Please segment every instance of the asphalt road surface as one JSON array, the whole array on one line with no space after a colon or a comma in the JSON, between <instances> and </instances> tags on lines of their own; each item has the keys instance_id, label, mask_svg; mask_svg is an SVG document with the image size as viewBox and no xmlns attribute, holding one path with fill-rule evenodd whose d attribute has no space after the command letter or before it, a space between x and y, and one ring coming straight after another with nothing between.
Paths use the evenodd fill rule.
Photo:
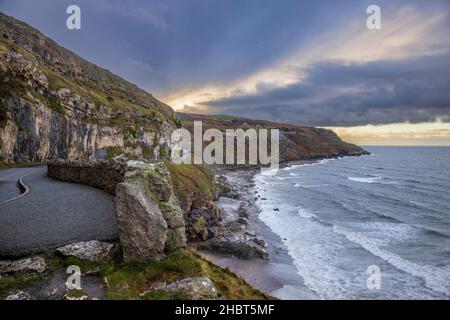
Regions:
<instances>
[{"instance_id":1,"label":"asphalt road surface","mask_svg":"<svg viewBox=\"0 0 450 320\"><path fill-rule=\"evenodd\" d=\"M63 182L47 177L47 166L34 167L7 169L0 170L0 257L16 257L54 249L62 245L80 241L97 240L111 240L117 238L117 228L115 214L115 209L112 196L98 189L78 184ZM16 185L17 180L23 176L23 182L30 188L30 192L21 198L4 203L5 200L13 198L20 194L19 190Z\"/></svg>"}]
</instances>

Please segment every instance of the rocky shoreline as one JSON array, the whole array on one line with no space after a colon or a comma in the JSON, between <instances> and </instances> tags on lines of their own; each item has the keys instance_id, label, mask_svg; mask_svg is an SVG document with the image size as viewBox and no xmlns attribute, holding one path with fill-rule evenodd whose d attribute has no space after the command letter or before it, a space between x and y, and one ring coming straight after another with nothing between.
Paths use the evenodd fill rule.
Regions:
<instances>
[{"instance_id":1,"label":"rocky shoreline","mask_svg":"<svg viewBox=\"0 0 450 320\"><path fill-rule=\"evenodd\" d=\"M254 178L259 172L259 168L249 168L234 170L215 168L216 175L228 189L217 202L223 213L224 218L221 223L225 230L223 237L215 240L197 245L199 251L203 257L220 266L231 270L246 280L249 284L266 294L282 299L289 299L300 296L304 299L317 299L316 295L306 287L280 237L272 232L258 217L260 210L256 202L261 197L255 187ZM313 161L298 161L290 163L286 163L282 165L309 163Z\"/></svg>"}]
</instances>

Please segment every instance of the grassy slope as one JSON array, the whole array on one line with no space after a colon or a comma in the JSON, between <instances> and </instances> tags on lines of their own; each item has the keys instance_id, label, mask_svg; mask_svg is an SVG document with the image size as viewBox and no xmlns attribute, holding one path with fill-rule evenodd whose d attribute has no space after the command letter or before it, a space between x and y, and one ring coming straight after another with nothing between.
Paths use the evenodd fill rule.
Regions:
<instances>
[{"instance_id":1,"label":"grassy slope","mask_svg":"<svg viewBox=\"0 0 450 320\"><path fill-rule=\"evenodd\" d=\"M250 119L225 115L201 115L178 113L184 127L193 133L193 121L202 121L204 131L210 128L216 128L223 132L227 129L242 129L246 130L252 128L275 128L280 130L280 138L282 135L285 139L280 141L280 160L284 161L305 160L340 156L345 155L356 155L365 154L366 151L357 146L344 142L333 132L329 130L309 127L303 127L290 124L283 124L267 121Z\"/></svg>"},{"instance_id":2,"label":"grassy slope","mask_svg":"<svg viewBox=\"0 0 450 320\"><path fill-rule=\"evenodd\" d=\"M99 274L108 284L108 288L105 299L135 300L158 299L185 299L189 297L179 293L172 293L162 290L153 290L141 296L140 294L152 289L155 284L163 282L168 283L189 277L206 276L217 286L219 296L228 299L266 299L270 298L250 286L242 279L227 269L221 268L200 257L196 252L189 250L180 250L170 253L165 260L136 265L126 265L119 263L102 263L81 261L72 257L62 258L46 253L49 268L45 273L38 275L24 273L12 275L5 275L0 278L0 298L5 297L10 291L25 289L34 282L50 276L58 269L64 270L68 265L78 265L83 273L96 269L100 269ZM80 292L70 292L71 297L81 294Z\"/></svg>"},{"instance_id":3,"label":"grassy slope","mask_svg":"<svg viewBox=\"0 0 450 320\"><path fill-rule=\"evenodd\" d=\"M48 77L50 89L55 91L62 88L70 89L72 93L77 93L83 98L93 103L97 106L103 105L115 111L136 112L149 120L176 122L173 111L170 107L155 99L152 95L110 72L87 61L70 51L60 46L32 27L0 12L0 51L11 51L19 53L26 59L39 66L39 70ZM94 122L99 119L92 118L87 120ZM120 119L110 119L120 123Z\"/></svg>"},{"instance_id":4,"label":"grassy slope","mask_svg":"<svg viewBox=\"0 0 450 320\"><path fill-rule=\"evenodd\" d=\"M207 166L202 165L184 164L176 165L167 160L165 163L170 173L171 179L178 197L181 199L191 194L197 194L208 198L212 197L213 182L213 178L212 174Z\"/></svg>"}]
</instances>

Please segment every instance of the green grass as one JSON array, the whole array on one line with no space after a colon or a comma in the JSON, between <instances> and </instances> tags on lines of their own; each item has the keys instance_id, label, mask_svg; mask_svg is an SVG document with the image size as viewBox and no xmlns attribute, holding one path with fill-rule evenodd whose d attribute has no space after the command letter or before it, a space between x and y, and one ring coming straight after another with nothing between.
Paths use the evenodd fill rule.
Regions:
<instances>
[{"instance_id":1,"label":"green grass","mask_svg":"<svg viewBox=\"0 0 450 320\"><path fill-rule=\"evenodd\" d=\"M143 158L148 159L153 157L153 152L152 148L151 148L147 146L145 146L144 148L143 146L142 152L142 156Z\"/></svg>"},{"instance_id":2,"label":"green grass","mask_svg":"<svg viewBox=\"0 0 450 320\"><path fill-rule=\"evenodd\" d=\"M130 88L122 88L117 84L118 78L107 71L107 83L112 86L106 90L99 84L97 80L89 79L76 79L71 76L64 73L65 71L58 67L50 65L45 61L39 55L29 51L11 40L0 37L0 52L12 51L20 54L27 60L38 66L39 71L43 73L47 78L49 82L49 87L53 92L63 88L69 89L73 93L79 94L82 98L95 104L95 109L99 112L101 104L102 105L114 111L124 111L127 113L134 111L138 111L142 117L137 117L131 121L127 117L119 116L112 119L97 119L92 117L85 120L95 123L102 121L106 124L111 125L132 125L136 124L143 125L144 119L151 120L151 123L146 125L151 127L160 126L165 119L174 122L164 111L160 110L156 102L149 101L149 96L142 91L135 91L134 87L130 85ZM64 111L59 106L57 101L53 98L47 99L33 91L31 87L24 87L22 82L20 85L20 91L15 88L8 88L9 84L0 83L0 98L7 94L9 97L10 92L19 92L30 91L37 98L43 101L46 105L59 112ZM98 68L102 74L105 70ZM147 106L140 105L145 102ZM97 68L93 65L89 67Z\"/></svg>"},{"instance_id":3,"label":"green grass","mask_svg":"<svg viewBox=\"0 0 450 320\"><path fill-rule=\"evenodd\" d=\"M23 289L27 287L36 281L43 279L44 275L33 274L27 273L18 273L14 274L2 275L0 279L0 299L5 297L12 292Z\"/></svg>"},{"instance_id":4,"label":"green grass","mask_svg":"<svg viewBox=\"0 0 450 320\"><path fill-rule=\"evenodd\" d=\"M107 153L106 158L108 159L112 159L117 156L121 155L123 152L123 151L122 147L110 147L107 149Z\"/></svg>"},{"instance_id":5,"label":"green grass","mask_svg":"<svg viewBox=\"0 0 450 320\"><path fill-rule=\"evenodd\" d=\"M0 158L0 169L18 168L23 167L35 166L39 164L29 162L17 163L6 163L2 160Z\"/></svg>"},{"instance_id":6,"label":"green grass","mask_svg":"<svg viewBox=\"0 0 450 320\"><path fill-rule=\"evenodd\" d=\"M105 298L110 299L182 299L189 298L180 293L172 293L159 289L155 290L151 290L153 284L160 282L169 283L189 277L195 277L202 276L209 277L216 286L219 295L227 299L265 299L269 298L249 285L243 280L227 269L221 268L200 257L198 254L191 250L178 250L169 254L165 260L150 262L146 264L134 265L114 265L104 269L101 275L108 281L109 289ZM140 294L150 291L150 292L141 297Z\"/></svg>"},{"instance_id":7,"label":"green grass","mask_svg":"<svg viewBox=\"0 0 450 320\"><path fill-rule=\"evenodd\" d=\"M174 164L168 161L165 162L168 169L176 192L179 198L181 199L193 193L202 195L206 197L211 197L213 188L213 177L210 171L206 166L190 164Z\"/></svg>"},{"instance_id":8,"label":"green grass","mask_svg":"<svg viewBox=\"0 0 450 320\"><path fill-rule=\"evenodd\" d=\"M137 137L137 132L135 128L131 127L126 127L122 129L124 136L125 139L127 140L136 139Z\"/></svg>"},{"instance_id":9,"label":"green grass","mask_svg":"<svg viewBox=\"0 0 450 320\"><path fill-rule=\"evenodd\" d=\"M51 109L61 114L65 114L65 110L63 106L62 106L58 97L54 95L49 95L46 99L46 105Z\"/></svg>"},{"instance_id":10,"label":"green grass","mask_svg":"<svg viewBox=\"0 0 450 320\"><path fill-rule=\"evenodd\" d=\"M75 298L80 298L86 295L86 294L83 290L71 289L66 292L66 296L68 297Z\"/></svg>"},{"instance_id":11,"label":"green grass","mask_svg":"<svg viewBox=\"0 0 450 320\"><path fill-rule=\"evenodd\" d=\"M71 265L76 265L80 267L82 273L97 271L107 284L107 291L105 299L116 300L145 300L190 299L185 294L178 292L168 292L154 285L168 283L191 277L209 277L217 288L219 297L227 299L268 299L272 298L263 294L249 285L241 278L230 271L217 266L204 259L194 251L190 249L182 250L181 249L168 254L164 260L138 264L126 264L115 261L107 262L93 262L85 261L72 257L62 257L49 253L44 254L49 268L40 275L23 273L4 275L0 278L0 298L3 298L12 291L24 290L35 282L51 276L58 270L64 270ZM78 290L71 290L69 294L73 297L80 297L85 293Z\"/></svg>"}]
</instances>

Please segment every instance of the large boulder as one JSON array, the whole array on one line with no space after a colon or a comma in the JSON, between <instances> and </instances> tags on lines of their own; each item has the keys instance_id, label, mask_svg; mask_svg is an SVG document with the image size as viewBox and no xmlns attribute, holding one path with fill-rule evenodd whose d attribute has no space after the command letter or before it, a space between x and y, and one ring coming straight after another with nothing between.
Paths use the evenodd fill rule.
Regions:
<instances>
[{"instance_id":1,"label":"large boulder","mask_svg":"<svg viewBox=\"0 0 450 320\"><path fill-rule=\"evenodd\" d=\"M125 182L118 184L116 188L116 197L115 197L118 232L122 247L124 262L141 262L147 260L159 259L163 257L167 239L167 224L157 204L152 198L152 193L142 177L135 173L129 171Z\"/></svg>"},{"instance_id":2,"label":"large boulder","mask_svg":"<svg viewBox=\"0 0 450 320\"><path fill-rule=\"evenodd\" d=\"M115 201L118 232L123 251L124 261L129 262L143 261L162 258L165 252L181 248L186 246L186 236L184 212L180 206L178 197L174 190L171 177L167 165L163 162L148 162L136 160L129 160L123 156L115 158L111 161L53 161L48 164L48 175L57 179L90 185L115 195ZM90 254L94 255L98 248L98 243L93 247L92 245L80 244L59 251L62 253L71 252L73 256L82 255L89 259Z\"/></svg>"},{"instance_id":3,"label":"large boulder","mask_svg":"<svg viewBox=\"0 0 450 320\"><path fill-rule=\"evenodd\" d=\"M185 247L186 243L186 235L184 213L179 204L179 202L172 185L169 171L163 162L147 165L147 168L143 170L145 180L150 189L154 201L158 204L162 214L168 226L167 233L167 239L166 250L172 250ZM129 163L128 168L132 167Z\"/></svg>"}]
</instances>

